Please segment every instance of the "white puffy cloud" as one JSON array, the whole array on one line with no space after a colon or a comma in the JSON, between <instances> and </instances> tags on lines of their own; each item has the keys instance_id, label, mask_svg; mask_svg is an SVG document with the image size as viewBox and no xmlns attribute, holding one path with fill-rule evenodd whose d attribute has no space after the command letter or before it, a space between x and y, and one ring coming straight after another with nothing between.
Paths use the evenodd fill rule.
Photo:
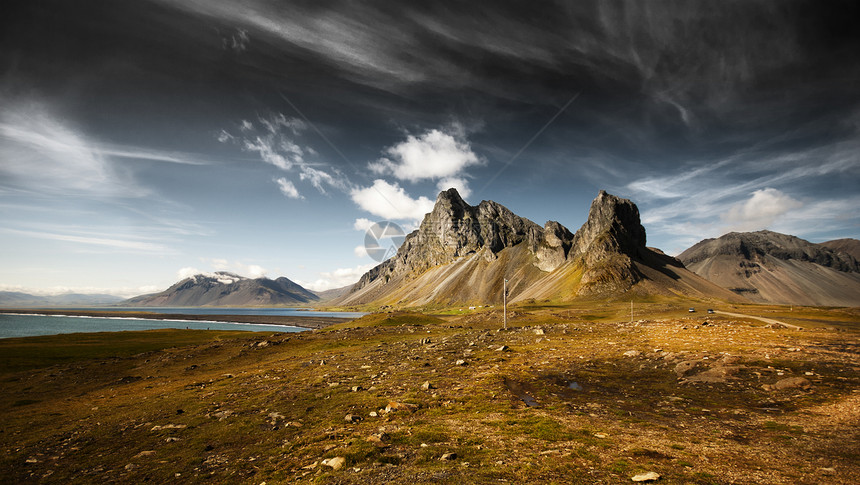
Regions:
<instances>
[{"instance_id":1,"label":"white puffy cloud","mask_svg":"<svg viewBox=\"0 0 860 485\"><path fill-rule=\"evenodd\" d=\"M274 180L277 184L281 192L286 196L293 199L302 199L304 198L298 191L293 183L285 178L283 177Z\"/></svg>"},{"instance_id":2,"label":"white puffy cloud","mask_svg":"<svg viewBox=\"0 0 860 485\"><path fill-rule=\"evenodd\" d=\"M391 184L381 179L376 179L371 187L355 188L350 193L352 200L364 210L382 218L396 220L421 220L426 213L431 211L434 205L433 201L423 196L413 200L397 183Z\"/></svg>"},{"instance_id":3,"label":"white puffy cloud","mask_svg":"<svg viewBox=\"0 0 860 485\"><path fill-rule=\"evenodd\" d=\"M364 245L359 245L354 248L354 252L355 256L359 258L363 258L368 256L367 250Z\"/></svg>"},{"instance_id":4,"label":"white puffy cloud","mask_svg":"<svg viewBox=\"0 0 860 485\"><path fill-rule=\"evenodd\" d=\"M200 258L204 263L208 263L213 271L226 271L250 278L260 278L265 276L268 271L264 268L256 264L246 264L239 261L232 261L222 258ZM194 267L184 267L177 272L177 276L182 279L199 274L212 275L212 272L202 271Z\"/></svg>"},{"instance_id":5,"label":"white puffy cloud","mask_svg":"<svg viewBox=\"0 0 860 485\"><path fill-rule=\"evenodd\" d=\"M456 189L462 198L468 198L471 194L471 190L468 185L468 181L463 177L448 177L441 180L437 183L437 188L440 192L452 188Z\"/></svg>"},{"instance_id":6,"label":"white puffy cloud","mask_svg":"<svg viewBox=\"0 0 860 485\"><path fill-rule=\"evenodd\" d=\"M359 218L355 220L353 228L359 231L365 232L373 226L374 222L366 218Z\"/></svg>"},{"instance_id":7,"label":"white puffy cloud","mask_svg":"<svg viewBox=\"0 0 860 485\"><path fill-rule=\"evenodd\" d=\"M387 156L369 164L370 170L379 175L390 174L398 179L413 182L429 179L441 179L455 177L468 167L482 164L483 160L473 152L470 143L466 140L462 127L455 124L446 129L432 129L418 137L410 134L406 140L388 148L386 152Z\"/></svg>"},{"instance_id":8,"label":"white puffy cloud","mask_svg":"<svg viewBox=\"0 0 860 485\"><path fill-rule=\"evenodd\" d=\"M333 271L325 272L320 272L320 278L312 282L296 281L303 287L316 291L321 291L329 289L338 288L356 283L363 274L378 264L372 263L349 268L339 268Z\"/></svg>"},{"instance_id":9,"label":"white puffy cloud","mask_svg":"<svg viewBox=\"0 0 860 485\"><path fill-rule=\"evenodd\" d=\"M731 206L728 211L720 216L722 220L729 224L732 229L742 231L757 230L769 227L779 218L789 212L802 207L803 203L774 188L766 188L760 190L756 190L749 199Z\"/></svg>"},{"instance_id":10,"label":"white puffy cloud","mask_svg":"<svg viewBox=\"0 0 860 485\"><path fill-rule=\"evenodd\" d=\"M183 267L177 271L177 277L180 281L198 274L203 273L199 269L192 267Z\"/></svg>"}]
</instances>

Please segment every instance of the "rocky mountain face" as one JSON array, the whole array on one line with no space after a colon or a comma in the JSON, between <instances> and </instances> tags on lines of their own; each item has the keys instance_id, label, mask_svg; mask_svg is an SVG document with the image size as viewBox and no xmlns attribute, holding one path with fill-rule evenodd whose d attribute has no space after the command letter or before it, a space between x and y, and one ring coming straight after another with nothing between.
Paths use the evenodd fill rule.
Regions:
<instances>
[{"instance_id":1,"label":"rocky mountain face","mask_svg":"<svg viewBox=\"0 0 860 485\"><path fill-rule=\"evenodd\" d=\"M249 279L226 271L206 274L200 274L181 280L163 292L135 297L124 302L124 306L189 306L259 306L303 304L319 300L317 295L283 276L274 280L266 278Z\"/></svg>"},{"instance_id":2,"label":"rocky mountain face","mask_svg":"<svg viewBox=\"0 0 860 485\"><path fill-rule=\"evenodd\" d=\"M487 303L500 302L504 278L509 280L510 300L534 298L559 300L624 292L647 280L649 284L640 285L642 291L704 294L714 292L720 297L734 297L730 293L711 285L685 270L680 262L647 248L645 231L640 222L638 208L632 202L601 191L592 203L588 219L575 234L558 222L549 221L542 227L493 201L482 201L476 206L468 205L453 188L440 193L432 211L426 215L419 228L408 235L396 255L364 274L348 294L335 301L342 304L381 303L399 305L443 305L462 302Z\"/></svg>"},{"instance_id":3,"label":"rocky mountain face","mask_svg":"<svg viewBox=\"0 0 860 485\"><path fill-rule=\"evenodd\" d=\"M845 253L860 261L860 240L849 238L844 238L820 243L820 245L835 251Z\"/></svg>"},{"instance_id":4,"label":"rocky mountain face","mask_svg":"<svg viewBox=\"0 0 860 485\"><path fill-rule=\"evenodd\" d=\"M733 232L717 238L703 240L677 256L688 268L705 278L757 302L830 306L860 306L860 262L848 253L833 249L826 244L815 244L794 236L767 231L744 233Z\"/></svg>"}]
</instances>

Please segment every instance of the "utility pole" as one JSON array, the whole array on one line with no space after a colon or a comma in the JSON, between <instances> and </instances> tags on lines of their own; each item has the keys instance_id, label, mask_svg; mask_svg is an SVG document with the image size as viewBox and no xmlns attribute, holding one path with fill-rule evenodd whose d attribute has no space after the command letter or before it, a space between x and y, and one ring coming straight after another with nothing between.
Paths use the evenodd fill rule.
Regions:
<instances>
[{"instance_id":1,"label":"utility pole","mask_svg":"<svg viewBox=\"0 0 860 485\"><path fill-rule=\"evenodd\" d=\"M503 285L503 315L504 329L507 329L506 302L507 291L506 286L507 280L505 277Z\"/></svg>"}]
</instances>

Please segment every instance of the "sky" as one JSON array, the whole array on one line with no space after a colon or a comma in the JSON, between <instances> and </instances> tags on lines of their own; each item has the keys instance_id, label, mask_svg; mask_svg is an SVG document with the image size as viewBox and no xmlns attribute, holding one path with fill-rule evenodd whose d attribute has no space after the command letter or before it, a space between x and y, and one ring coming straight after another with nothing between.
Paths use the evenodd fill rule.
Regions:
<instances>
[{"instance_id":1,"label":"sky","mask_svg":"<svg viewBox=\"0 0 860 485\"><path fill-rule=\"evenodd\" d=\"M700 240L733 231L775 230L817 242L860 235L860 35L855 27L860 8L856 1L669 1L423 2L228 0L42 1L12 0L0 20L0 289L44 294L71 291L132 295L161 290L193 272L231 271L247 277L287 277L315 291L347 285L377 263L364 250L366 230L376 221L392 221L409 231L416 227L441 190L455 186L470 204L492 199L539 224L554 219L575 232L585 221L590 203L601 189L637 203L650 245L675 255Z\"/></svg>"}]
</instances>

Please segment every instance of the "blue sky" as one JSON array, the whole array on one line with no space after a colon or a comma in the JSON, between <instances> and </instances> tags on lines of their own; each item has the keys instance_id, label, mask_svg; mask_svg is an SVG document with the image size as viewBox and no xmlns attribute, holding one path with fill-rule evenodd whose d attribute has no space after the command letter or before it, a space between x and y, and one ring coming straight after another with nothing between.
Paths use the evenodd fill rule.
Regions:
<instances>
[{"instance_id":1,"label":"blue sky","mask_svg":"<svg viewBox=\"0 0 860 485\"><path fill-rule=\"evenodd\" d=\"M189 0L85 1L16 2L0 24L0 289L48 293L68 290L132 295L163 289L190 272L228 270L247 276L286 276L315 290L346 285L376 263L361 250L368 224L385 219L413 228L441 189L456 186L471 204L490 198L537 223L555 219L574 231L584 222L590 202L601 188L638 203L650 244L674 255L702 239L733 231L769 229L816 241L860 236L860 65L855 2L543 2L539 9L520 2L414 3Z\"/></svg>"}]
</instances>

